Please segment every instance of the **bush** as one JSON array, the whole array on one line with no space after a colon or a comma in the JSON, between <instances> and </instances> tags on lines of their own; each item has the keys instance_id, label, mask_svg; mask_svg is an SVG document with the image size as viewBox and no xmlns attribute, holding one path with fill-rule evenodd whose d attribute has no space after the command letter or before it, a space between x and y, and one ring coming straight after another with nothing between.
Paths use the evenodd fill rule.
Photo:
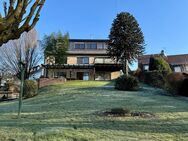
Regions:
<instances>
[{"instance_id":1,"label":"bush","mask_svg":"<svg viewBox=\"0 0 188 141\"><path fill-rule=\"evenodd\" d=\"M109 115L120 116L124 116L130 114L130 110L129 109L121 108L112 108L114 109L110 109L110 110L105 112L104 114Z\"/></svg>"},{"instance_id":2,"label":"bush","mask_svg":"<svg viewBox=\"0 0 188 141\"><path fill-rule=\"evenodd\" d=\"M23 97L26 98L30 98L37 95L38 91L38 86L36 81L32 80L26 80L24 84L24 93Z\"/></svg>"},{"instance_id":3,"label":"bush","mask_svg":"<svg viewBox=\"0 0 188 141\"><path fill-rule=\"evenodd\" d=\"M173 94L186 96L188 93L187 91L188 87L187 81L188 77L186 74L182 73L171 73L173 74L169 74L167 77L167 90L171 93Z\"/></svg>"},{"instance_id":4,"label":"bush","mask_svg":"<svg viewBox=\"0 0 188 141\"><path fill-rule=\"evenodd\" d=\"M188 97L188 78L184 79L180 87L179 91L179 95L186 96Z\"/></svg>"},{"instance_id":5,"label":"bush","mask_svg":"<svg viewBox=\"0 0 188 141\"><path fill-rule=\"evenodd\" d=\"M8 82L9 90L10 91L14 93L19 93L20 91L20 84L15 82Z\"/></svg>"},{"instance_id":6,"label":"bush","mask_svg":"<svg viewBox=\"0 0 188 141\"><path fill-rule=\"evenodd\" d=\"M135 77L140 78L140 77L142 73L142 71L139 67L138 69L134 71L132 75Z\"/></svg>"},{"instance_id":7,"label":"bush","mask_svg":"<svg viewBox=\"0 0 188 141\"><path fill-rule=\"evenodd\" d=\"M144 82L145 83L152 86L160 88L165 88L166 82L166 76L167 76L166 72L160 71L151 71L149 72L144 72L143 80Z\"/></svg>"},{"instance_id":8,"label":"bush","mask_svg":"<svg viewBox=\"0 0 188 141\"><path fill-rule=\"evenodd\" d=\"M138 81L135 77L131 76L122 75L121 77L120 75L120 77L116 79L115 84L115 89L122 90L132 90L130 91L134 90L137 90L139 86L139 82Z\"/></svg>"},{"instance_id":9,"label":"bush","mask_svg":"<svg viewBox=\"0 0 188 141\"><path fill-rule=\"evenodd\" d=\"M150 71L165 71L169 74L170 73L172 73L172 69L171 69L169 64L168 63L162 56L158 55L159 56L152 56L150 57L149 68Z\"/></svg>"}]
</instances>

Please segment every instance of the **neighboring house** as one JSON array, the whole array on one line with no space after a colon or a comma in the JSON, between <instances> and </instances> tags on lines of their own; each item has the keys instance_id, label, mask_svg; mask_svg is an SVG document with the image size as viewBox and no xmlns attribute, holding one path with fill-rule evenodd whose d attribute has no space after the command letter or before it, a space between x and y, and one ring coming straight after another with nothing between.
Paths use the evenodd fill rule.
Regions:
<instances>
[{"instance_id":1,"label":"neighboring house","mask_svg":"<svg viewBox=\"0 0 188 141\"><path fill-rule=\"evenodd\" d=\"M117 63L107 56L106 52L107 44L108 40L86 39L70 39L69 42L69 46L67 60L67 64L57 65L53 56L50 56L45 59L45 64L42 66L46 69L44 69L44 77L53 78L60 77L64 77L68 79L69 80L110 80L115 79L120 76L121 71L119 70L122 70L122 64L118 63Z\"/></svg>"},{"instance_id":2,"label":"neighboring house","mask_svg":"<svg viewBox=\"0 0 188 141\"><path fill-rule=\"evenodd\" d=\"M35 66L31 71L31 73L29 79L30 80L36 80L40 78L42 74L42 69L43 71L42 67L43 68L41 65L37 65L39 66Z\"/></svg>"},{"instance_id":3,"label":"neighboring house","mask_svg":"<svg viewBox=\"0 0 188 141\"><path fill-rule=\"evenodd\" d=\"M165 56L164 53L165 52L162 52L166 61L170 64L171 67L174 72L188 72L188 54L172 55ZM149 63L150 57L153 55L142 55L144 56L140 56L138 59L138 67L142 69L140 70L147 71L149 70Z\"/></svg>"}]
</instances>

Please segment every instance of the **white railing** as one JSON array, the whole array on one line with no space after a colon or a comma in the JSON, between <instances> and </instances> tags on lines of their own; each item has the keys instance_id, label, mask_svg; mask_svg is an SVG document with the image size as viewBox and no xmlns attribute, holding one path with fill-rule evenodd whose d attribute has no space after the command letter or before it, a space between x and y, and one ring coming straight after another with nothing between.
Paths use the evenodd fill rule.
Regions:
<instances>
[{"instance_id":1,"label":"white railing","mask_svg":"<svg viewBox=\"0 0 188 141\"><path fill-rule=\"evenodd\" d=\"M115 64L117 63L110 58L95 58L94 63L95 64Z\"/></svg>"}]
</instances>

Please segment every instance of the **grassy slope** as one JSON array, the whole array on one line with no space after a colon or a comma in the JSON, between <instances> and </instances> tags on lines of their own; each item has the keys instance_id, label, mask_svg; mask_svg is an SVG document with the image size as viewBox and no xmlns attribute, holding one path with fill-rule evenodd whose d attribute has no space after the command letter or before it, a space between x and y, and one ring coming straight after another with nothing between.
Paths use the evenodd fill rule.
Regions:
<instances>
[{"instance_id":1,"label":"grassy slope","mask_svg":"<svg viewBox=\"0 0 188 141\"><path fill-rule=\"evenodd\" d=\"M76 81L72 82L68 82L64 85L56 85L47 87L40 90L40 95L31 99L25 100L23 106L22 121L17 121L17 102L0 103L0 141L29 141L33 140L38 141L44 140L55 141L94 141L106 141L110 140L115 141L137 140L142 141L150 141L154 140L158 141L173 140L188 141L188 99L181 97L173 97L165 96L163 91L158 89L154 89L150 87L143 86L140 92L127 92L117 91L111 88L95 87L98 86L104 86L109 85L108 82L87 82ZM113 107L126 107L134 111L145 111L155 113L157 118L151 119L136 118L104 117L98 116L94 113Z\"/></svg>"}]
</instances>

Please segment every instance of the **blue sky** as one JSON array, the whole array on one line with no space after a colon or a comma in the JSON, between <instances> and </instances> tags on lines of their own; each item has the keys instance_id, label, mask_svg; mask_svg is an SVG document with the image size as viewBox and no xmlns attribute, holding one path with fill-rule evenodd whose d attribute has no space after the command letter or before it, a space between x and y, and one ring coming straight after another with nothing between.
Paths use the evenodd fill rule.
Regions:
<instances>
[{"instance_id":1,"label":"blue sky","mask_svg":"<svg viewBox=\"0 0 188 141\"><path fill-rule=\"evenodd\" d=\"M145 37L146 49L146 54L153 53L157 53L164 49L167 54L181 54L188 53L188 0L46 0L46 3L41 13L41 18L36 27L39 33L41 38L42 38L44 34L48 34L55 31L69 32L71 38L92 38L103 39L107 38L110 30L111 26L113 20L119 12L124 11L129 12L134 15L141 27Z\"/></svg>"},{"instance_id":2,"label":"blue sky","mask_svg":"<svg viewBox=\"0 0 188 141\"><path fill-rule=\"evenodd\" d=\"M145 53L148 54L155 53L159 53L162 49L165 50L167 55L176 54L183 54L188 53L188 0L47 0L41 12L41 16L36 28L38 30L41 40L44 34L49 34L52 32L62 31L63 32L69 32L71 38L89 38L104 39L108 38L108 36L111 26L112 22L118 13L123 11L128 12L134 15L140 25L145 37L146 49ZM2 13L2 8L0 10Z\"/></svg>"}]
</instances>

